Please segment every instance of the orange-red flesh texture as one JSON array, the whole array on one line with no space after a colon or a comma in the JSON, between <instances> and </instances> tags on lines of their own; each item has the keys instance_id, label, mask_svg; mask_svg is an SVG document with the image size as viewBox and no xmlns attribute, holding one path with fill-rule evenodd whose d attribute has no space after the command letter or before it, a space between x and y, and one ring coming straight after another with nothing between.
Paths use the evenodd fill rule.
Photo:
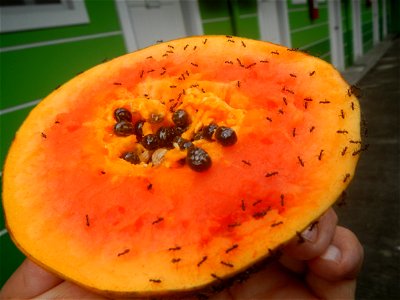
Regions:
<instances>
[{"instance_id":1,"label":"orange-red flesh texture","mask_svg":"<svg viewBox=\"0 0 400 300\"><path fill-rule=\"evenodd\" d=\"M332 66L322 60L278 45L236 37L205 36L180 39L156 45L118 58L90 69L54 91L33 110L18 132L7 159L4 174L4 209L10 234L21 250L38 263L68 279L95 290L132 295L156 295L192 290L206 285L219 278L229 277L246 268L301 231L334 203L353 177L360 146L360 110L358 101L349 91L349 86ZM118 157L135 143L135 136L120 138L113 133L113 111L121 106L147 114L155 110L164 110L167 119L172 120L168 109L182 107L189 111L199 127L212 121L235 128L239 141L232 147L223 147L216 143L198 142L209 153L213 161L210 170L200 173L173 162L185 156L183 151L170 151L160 166L130 164Z\"/></svg>"}]
</instances>

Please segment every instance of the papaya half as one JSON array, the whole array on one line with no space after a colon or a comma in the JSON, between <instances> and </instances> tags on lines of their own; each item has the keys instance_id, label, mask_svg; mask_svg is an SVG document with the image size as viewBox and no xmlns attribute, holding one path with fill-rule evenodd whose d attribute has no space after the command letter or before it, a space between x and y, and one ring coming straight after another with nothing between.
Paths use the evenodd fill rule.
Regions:
<instances>
[{"instance_id":1,"label":"papaya half","mask_svg":"<svg viewBox=\"0 0 400 300\"><path fill-rule=\"evenodd\" d=\"M260 262L311 224L338 199L353 177L359 154L362 150L360 131L360 105L351 88L329 63L299 51L271 43L230 36L197 36L161 43L101 64L80 74L54 91L34 108L17 133L7 158L4 171L3 203L8 230L16 245L32 260L49 270L84 287L109 295L144 296L172 295L197 291L229 279Z\"/></svg>"}]
</instances>

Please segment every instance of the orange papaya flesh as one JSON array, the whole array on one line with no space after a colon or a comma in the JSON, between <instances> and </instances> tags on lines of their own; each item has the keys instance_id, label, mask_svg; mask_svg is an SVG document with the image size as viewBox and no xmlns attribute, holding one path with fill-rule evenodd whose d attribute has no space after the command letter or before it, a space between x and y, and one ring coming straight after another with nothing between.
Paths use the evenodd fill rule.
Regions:
<instances>
[{"instance_id":1,"label":"orange papaya flesh","mask_svg":"<svg viewBox=\"0 0 400 300\"><path fill-rule=\"evenodd\" d=\"M77 76L53 92L32 111L17 133L7 158L4 171L3 205L10 234L17 246L32 259L44 267L87 288L112 295L153 296L195 291L241 272L269 255L272 250L287 242L310 224L332 205L353 178L361 147L359 102L340 75L330 64L301 52L270 43L229 36L201 36L181 39L155 45L99 65ZM189 149L182 149L175 143L166 148L145 149L141 140L144 136L155 133L162 127L174 127L173 114L180 109L189 115L190 123L178 136L192 143ZM142 135L119 136L115 130L115 111L122 107L131 113L132 124L143 119ZM215 137L192 139L209 124L232 129L238 138L232 145L224 146ZM204 149L211 161L210 166L198 173L188 165L188 151L194 147ZM120 157L126 152L134 152L140 160L132 163Z\"/></svg>"}]
</instances>

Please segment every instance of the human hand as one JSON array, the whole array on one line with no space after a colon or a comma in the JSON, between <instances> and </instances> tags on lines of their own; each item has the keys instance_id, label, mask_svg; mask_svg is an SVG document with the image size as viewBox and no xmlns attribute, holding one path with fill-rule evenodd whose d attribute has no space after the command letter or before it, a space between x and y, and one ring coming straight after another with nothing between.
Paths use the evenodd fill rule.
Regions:
<instances>
[{"instance_id":1,"label":"human hand","mask_svg":"<svg viewBox=\"0 0 400 300\"><path fill-rule=\"evenodd\" d=\"M337 225L337 214L330 208L319 220L312 230L306 230L302 235L305 241L300 244L298 238L293 239L283 250L283 254L278 262L271 263L264 269L254 274L245 282L236 284L211 298L216 300L233 299L313 299L317 298L330 299L355 299L356 277L361 267L363 259L363 248L355 235L347 229ZM0 293L0 299L25 298L40 298L51 299L55 298L72 299L105 299L70 282L65 281L46 271L27 259L11 277L4 286Z\"/></svg>"}]
</instances>

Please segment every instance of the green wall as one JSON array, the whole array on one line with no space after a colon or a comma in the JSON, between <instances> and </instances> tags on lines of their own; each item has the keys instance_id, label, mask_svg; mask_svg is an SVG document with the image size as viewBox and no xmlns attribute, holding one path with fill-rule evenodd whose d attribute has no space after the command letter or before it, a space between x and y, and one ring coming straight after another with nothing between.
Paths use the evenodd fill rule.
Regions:
<instances>
[{"instance_id":1,"label":"green wall","mask_svg":"<svg viewBox=\"0 0 400 300\"><path fill-rule=\"evenodd\" d=\"M213 34L232 35L246 37L255 39L259 39L260 35L257 12L257 0L222 0L218 1L212 0L199 0L199 4L203 27L204 33L207 34Z\"/></svg>"},{"instance_id":2,"label":"green wall","mask_svg":"<svg viewBox=\"0 0 400 300\"><path fill-rule=\"evenodd\" d=\"M361 4L361 13L362 41L363 53L367 53L373 46L373 32L372 5L367 5L367 1L362 1Z\"/></svg>"},{"instance_id":3,"label":"green wall","mask_svg":"<svg viewBox=\"0 0 400 300\"><path fill-rule=\"evenodd\" d=\"M90 1L85 2L90 21L88 24L46 29L0 34L0 60L1 64L0 73L0 130L1 144L0 165L2 169L5 157L16 131L35 104L48 94L55 88L80 72L102 62L103 60L125 54L125 47L115 7L114 0ZM0 210L0 265L0 286L2 286L9 276L22 261L24 257L14 246L5 230L3 212Z\"/></svg>"},{"instance_id":4,"label":"green wall","mask_svg":"<svg viewBox=\"0 0 400 300\"><path fill-rule=\"evenodd\" d=\"M309 14L309 8L306 2L299 4L293 3L292 1L288 1L289 24L290 28L292 45L293 48L298 48L311 54L319 57L329 62L331 58L330 48L329 31L328 6L326 2L318 3L319 17L312 21Z\"/></svg>"},{"instance_id":5,"label":"green wall","mask_svg":"<svg viewBox=\"0 0 400 300\"><path fill-rule=\"evenodd\" d=\"M344 59L346 68L353 64L353 33L352 14L352 10L350 1L342 1L341 3L342 25L343 34L344 52L345 57Z\"/></svg>"}]
</instances>

